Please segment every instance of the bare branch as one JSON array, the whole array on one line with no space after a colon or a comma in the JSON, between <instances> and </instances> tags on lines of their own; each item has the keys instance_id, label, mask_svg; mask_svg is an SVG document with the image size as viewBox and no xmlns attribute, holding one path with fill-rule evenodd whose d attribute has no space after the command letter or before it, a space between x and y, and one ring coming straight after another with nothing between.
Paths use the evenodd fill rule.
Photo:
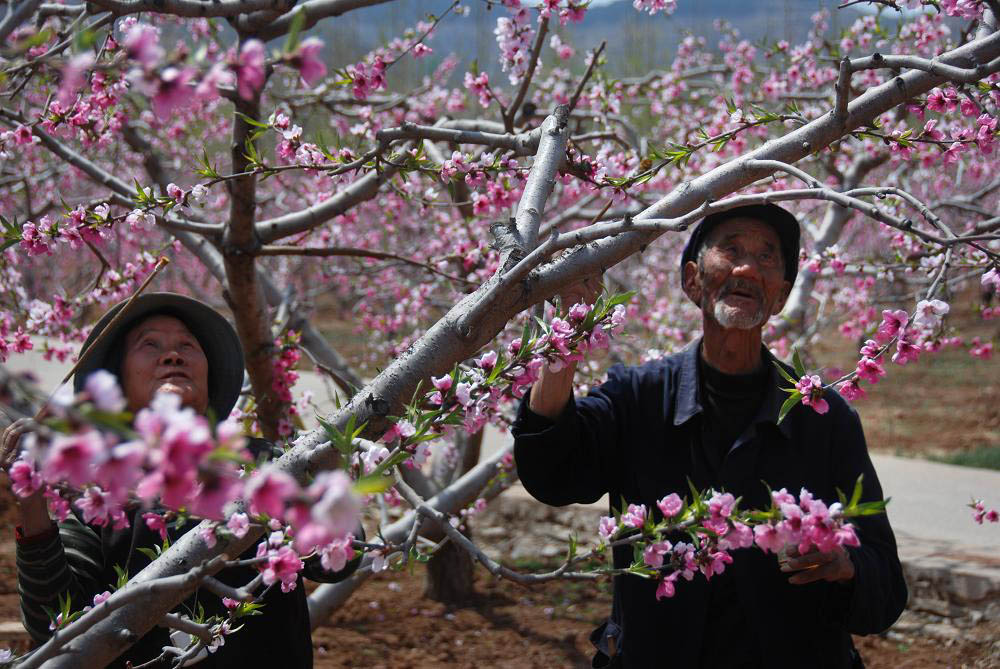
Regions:
<instances>
[{"instance_id":1,"label":"bare branch","mask_svg":"<svg viewBox=\"0 0 1000 669\"><path fill-rule=\"evenodd\" d=\"M905 68L927 72L944 78L950 81L965 83L974 83L994 72L1000 67L1000 58L996 58L985 64L977 64L972 67L964 67L947 64L941 61L939 57L929 59L908 55L890 55L886 56L876 53L870 56L850 60L850 72L868 69L901 69Z\"/></svg>"},{"instance_id":2,"label":"bare branch","mask_svg":"<svg viewBox=\"0 0 1000 669\"><path fill-rule=\"evenodd\" d=\"M771 336L780 337L792 329L801 330L806 318L806 310L816 282L817 274L806 270L800 272L781 314L781 320L777 322ZM852 210L832 202L827 208L819 233L814 239L814 253L821 254L838 241L847 222L852 214ZM874 157L863 155L856 160L842 177L840 186L844 190L855 189L869 173L888 159L888 154L884 152Z\"/></svg>"},{"instance_id":3,"label":"bare branch","mask_svg":"<svg viewBox=\"0 0 1000 669\"><path fill-rule=\"evenodd\" d=\"M598 48L594 51L592 55L586 71L569 101L567 105L571 113L575 109L581 95L594 70L600 56L606 45L606 41L602 41Z\"/></svg>"},{"instance_id":4,"label":"bare branch","mask_svg":"<svg viewBox=\"0 0 1000 669\"><path fill-rule=\"evenodd\" d=\"M287 12L295 6L296 0L126 0L89 0L96 6L120 16L144 12L167 14L183 17L230 17L262 10L281 12Z\"/></svg>"},{"instance_id":5,"label":"bare branch","mask_svg":"<svg viewBox=\"0 0 1000 669\"><path fill-rule=\"evenodd\" d=\"M168 613L163 618L159 624L159 626L176 629L198 638L205 643L210 643L212 639L211 626L205 624L197 623L188 618L172 613Z\"/></svg>"},{"instance_id":6,"label":"bare branch","mask_svg":"<svg viewBox=\"0 0 1000 669\"><path fill-rule=\"evenodd\" d=\"M13 32L36 11L41 3L41 0L22 0L19 6L6 16L0 24L0 44L4 43L9 36ZM12 4L13 0L9 0Z\"/></svg>"},{"instance_id":7,"label":"bare branch","mask_svg":"<svg viewBox=\"0 0 1000 669\"><path fill-rule=\"evenodd\" d=\"M306 18L301 30L307 30L312 27L323 18L338 16L353 10L385 3L392 0L308 0L291 11L264 25L256 25L252 20L238 20L235 24L237 29L244 32L250 31L265 42L283 35L291 28L295 14L301 12Z\"/></svg>"},{"instance_id":8,"label":"bare branch","mask_svg":"<svg viewBox=\"0 0 1000 669\"><path fill-rule=\"evenodd\" d=\"M555 570L547 573L537 574L523 574L510 569L490 558L469 539L451 524L447 515L435 509L422 500L416 492L406 484L397 472L396 488L408 503L415 508L420 515L433 520L439 525L449 539L466 551L496 577L501 577L523 585L527 585L560 578L571 579L600 579L604 574L597 572L572 572L568 571L572 564L591 558L589 553L566 561Z\"/></svg>"},{"instance_id":9,"label":"bare branch","mask_svg":"<svg viewBox=\"0 0 1000 669\"><path fill-rule=\"evenodd\" d=\"M455 129L436 126L422 126L407 121L397 128L389 128L378 131L376 138L381 144L402 139L422 139L434 141L450 142L458 144L472 144L513 151L518 155L527 155L535 152L542 130L538 128L526 133L507 133L501 134L472 130Z\"/></svg>"},{"instance_id":10,"label":"bare branch","mask_svg":"<svg viewBox=\"0 0 1000 669\"><path fill-rule=\"evenodd\" d=\"M514 98L508 107L502 109L502 115L505 128L508 133L514 132L514 120L525 98L528 89L532 81L539 57L548 29L549 18L545 17L541 21L537 30L536 37L529 56L529 64Z\"/></svg>"},{"instance_id":11,"label":"bare branch","mask_svg":"<svg viewBox=\"0 0 1000 669\"><path fill-rule=\"evenodd\" d=\"M457 326L460 332L470 331L473 324L491 304L500 291L505 290L521 277L512 271L506 272L511 263L516 263L515 268L524 267L525 253L532 258L537 257L536 249L532 251L537 243L539 226L546 201L551 193L557 171L565 156L568 108L560 106L556 115L547 117L541 128L542 133L537 154L518 206L518 214L515 221L516 228L507 231L510 242L503 245L501 252L500 266L494 276L488 283L489 287L478 302L458 321Z\"/></svg>"},{"instance_id":12,"label":"bare branch","mask_svg":"<svg viewBox=\"0 0 1000 669\"><path fill-rule=\"evenodd\" d=\"M257 223L256 230L260 243L268 244L282 238L309 230L341 214L360 203L374 197L381 185L393 177L398 172L399 167L391 163L362 177L334 196L322 202L302 210Z\"/></svg>"},{"instance_id":13,"label":"bare branch","mask_svg":"<svg viewBox=\"0 0 1000 669\"><path fill-rule=\"evenodd\" d=\"M516 222L517 231L524 249L531 249L537 244L539 228L545 205L552 192L559 167L564 162L568 132L568 107L561 106L542 124L538 150L532 168L528 176L517 211Z\"/></svg>"},{"instance_id":14,"label":"bare branch","mask_svg":"<svg viewBox=\"0 0 1000 669\"><path fill-rule=\"evenodd\" d=\"M286 255L317 257L350 257L393 260L399 261L425 270L453 281L468 284L474 283L466 279L443 272L432 265L408 258L397 254L358 248L344 247L307 247L268 245L260 248L256 253L261 256Z\"/></svg>"}]
</instances>

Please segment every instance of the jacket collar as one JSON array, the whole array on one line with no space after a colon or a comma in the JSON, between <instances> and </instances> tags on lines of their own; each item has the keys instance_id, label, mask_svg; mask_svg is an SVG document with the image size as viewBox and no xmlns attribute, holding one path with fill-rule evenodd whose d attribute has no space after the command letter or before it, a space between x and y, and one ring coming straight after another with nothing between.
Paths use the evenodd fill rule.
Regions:
<instances>
[{"instance_id":1,"label":"jacket collar","mask_svg":"<svg viewBox=\"0 0 1000 669\"><path fill-rule=\"evenodd\" d=\"M700 380L698 358L700 351L701 337L683 348L677 355L679 359L677 390L672 397L665 398L667 403L672 401L674 405L668 415L673 415L673 423L676 428L703 411L700 401ZM777 420L780 408L788 396L780 388L788 383L781 377L774 363L782 364L762 345L762 353L763 363L769 368L769 377L765 396L757 415L751 424L768 423L774 425L786 436L790 436L790 428L787 420L778 425ZM782 366L791 371L786 365Z\"/></svg>"}]
</instances>

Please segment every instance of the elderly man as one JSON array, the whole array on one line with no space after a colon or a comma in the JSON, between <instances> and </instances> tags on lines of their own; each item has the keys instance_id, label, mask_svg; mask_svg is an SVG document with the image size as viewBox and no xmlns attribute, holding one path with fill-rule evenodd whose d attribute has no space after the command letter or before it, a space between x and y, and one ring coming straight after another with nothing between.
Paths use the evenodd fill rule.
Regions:
<instances>
[{"instance_id":1,"label":"elderly man","mask_svg":"<svg viewBox=\"0 0 1000 669\"><path fill-rule=\"evenodd\" d=\"M799 405L778 426L777 413L785 398L772 356L762 345L762 325L781 310L797 274L800 229L792 214L774 205L740 207L705 218L693 232L681 258L683 291L702 311L703 337L678 353L637 367L612 366L606 382L581 399L572 395L574 364L559 372L545 371L522 403L514 428L516 461L522 482L533 496L547 504L592 503L607 493L613 510L621 503L641 503L658 514L655 501L671 493L686 494L689 480L699 489L725 490L741 498L743 508L766 508L771 503L766 485L797 492L804 487L823 500L837 500L836 489L851 491L859 475L864 474L864 501L882 499L882 491L871 462L857 414L833 391L826 392L830 408L824 416ZM755 549L739 550L723 574L679 584L675 597L656 601L656 581L630 576L616 576L611 617L591 636L598 648L593 666L760 667L863 667L850 636L886 630L901 613L907 596L892 530L885 515L857 519L861 547L796 556L781 567L775 557ZM632 563L630 547L614 549L614 565L620 569ZM573 288L565 301L593 297L586 284Z\"/></svg>"},{"instance_id":2,"label":"elderly man","mask_svg":"<svg viewBox=\"0 0 1000 669\"><path fill-rule=\"evenodd\" d=\"M86 378L97 369L106 369L118 377L130 412L147 407L157 392L177 393L184 405L218 420L226 418L237 401L243 382L243 354L236 332L226 319L202 302L171 293L153 293L139 296L126 314L104 337L98 338L125 303L116 304L94 327L83 348L86 355L73 380L76 392L83 390ZM20 524L16 531L18 579L24 625L38 644L50 637L48 608L58 610L60 597L70 596L74 611L82 608L117 582L116 566L133 576L152 561L144 551L160 545L161 537L142 521L143 508L131 508L130 529L120 530L89 525L72 515L57 525L49 517L43 497L38 493L20 501ZM309 615L301 576L297 587L287 594L270 587L262 601L262 615L240 618L237 624L244 627L212 654L203 652L191 665L208 668L274 666L304 668L313 666ZM111 666L169 666L173 656L161 655L163 647L174 644L165 628L154 628ZM198 592L187 600L179 610L193 613L203 606L206 616L228 615L218 595ZM358 565L357 559L341 572L327 572L314 560L306 562L305 574L314 581L335 582L347 577ZM247 584L258 574L252 567L236 567L221 571L216 578L236 588ZM6 467L16 452L20 430L13 426L4 433L0 461ZM261 439L250 439L249 448L257 458L271 458L273 446ZM178 527L168 527L171 542L196 525L195 520ZM255 557L254 548L241 557Z\"/></svg>"}]
</instances>

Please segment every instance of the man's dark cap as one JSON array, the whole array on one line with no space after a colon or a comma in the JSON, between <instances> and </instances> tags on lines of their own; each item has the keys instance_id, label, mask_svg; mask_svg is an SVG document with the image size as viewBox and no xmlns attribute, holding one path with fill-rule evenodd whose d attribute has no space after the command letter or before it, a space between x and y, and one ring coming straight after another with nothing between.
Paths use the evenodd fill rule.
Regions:
<instances>
[{"instance_id":1,"label":"man's dark cap","mask_svg":"<svg viewBox=\"0 0 1000 669\"><path fill-rule=\"evenodd\" d=\"M699 249L715 227L724 222L736 218L748 218L758 220L771 226L779 238L784 264L784 278L794 285L799 266L800 228L797 220L792 213L774 204L762 205L748 205L730 209L710 215L701 220L690 236L681 256L681 272L688 261L696 261Z\"/></svg>"},{"instance_id":2,"label":"man's dark cap","mask_svg":"<svg viewBox=\"0 0 1000 669\"><path fill-rule=\"evenodd\" d=\"M208 389L209 407L217 420L225 420L235 405L242 387L244 374L244 357L239 337L230 322L205 303L179 294L160 292L139 295L124 318L116 324L111 332L97 344L93 351L88 351L92 343L105 329L127 300L120 302L107 311L94 326L81 349L85 359L75 373L73 381L75 393L83 390L87 376L100 369L105 369L116 375L121 383L121 367L124 356L124 339L130 329L146 318L158 315L172 316L181 321L198 341L208 361Z\"/></svg>"}]
</instances>

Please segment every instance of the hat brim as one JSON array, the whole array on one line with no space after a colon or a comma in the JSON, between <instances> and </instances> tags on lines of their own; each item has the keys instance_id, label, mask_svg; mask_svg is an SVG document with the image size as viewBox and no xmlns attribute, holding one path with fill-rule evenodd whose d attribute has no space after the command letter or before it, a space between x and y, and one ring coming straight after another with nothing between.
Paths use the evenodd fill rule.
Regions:
<instances>
[{"instance_id":1,"label":"hat brim","mask_svg":"<svg viewBox=\"0 0 1000 669\"><path fill-rule=\"evenodd\" d=\"M235 405L243 385L244 371L244 359L241 343L233 326L220 314L203 302L175 293L159 292L142 294L136 298L125 317L115 324L113 330L93 347L94 343L128 301L120 302L107 311L94 326L81 349L84 360L73 377L74 390L80 393L89 374L101 369L108 369L113 347L120 342L120 337L140 321L150 316L163 313L180 319L196 338L204 351L209 367L209 407L217 420L225 420Z\"/></svg>"},{"instance_id":2,"label":"hat brim","mask_svg":"<svg viewBox=\"0 0 1000 669\"><path fill-rule=\"evenodd\" d=\"M690 236L682 252L680 267L682 276L686 262L695 261L699 249L716 227L734 218L748 218L758 220L770 226L778 236L784 263L784 279L794 286L798 272L800 244L800 226L795 216L790 212L774 204L770 203L761 205L744 205L710 215L701 220Z\"/></svg>"}]
</instances>

